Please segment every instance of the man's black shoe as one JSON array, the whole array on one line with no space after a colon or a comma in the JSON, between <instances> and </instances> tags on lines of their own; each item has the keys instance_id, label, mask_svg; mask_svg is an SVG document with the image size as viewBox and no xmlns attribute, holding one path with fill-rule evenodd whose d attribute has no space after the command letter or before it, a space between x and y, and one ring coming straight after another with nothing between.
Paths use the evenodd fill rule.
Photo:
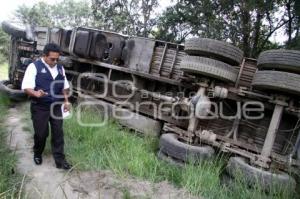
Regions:
<instances>
[{"instance_id":1,"label":"man's black shoe","mask_svg":"<svg viewBox=\"0 0 300 199\"><path fill-rule=\"evenodd\" d=\"M34 155L34 158L33 159L36 165L41 165L42 163L42 156L40 155Z\"/></svg>"},{"instance_id":2,"label":"man's black shoe","mask_svg":"<svg viewBox=\"0 0 300 199\"><path fill-rule=\"evenodd\" d=\"M72 168L72 165L70 164L65 160L64 161L58 162L56 162L56 168L60 169L69 170Z\"/></svg>"}]
</instances>

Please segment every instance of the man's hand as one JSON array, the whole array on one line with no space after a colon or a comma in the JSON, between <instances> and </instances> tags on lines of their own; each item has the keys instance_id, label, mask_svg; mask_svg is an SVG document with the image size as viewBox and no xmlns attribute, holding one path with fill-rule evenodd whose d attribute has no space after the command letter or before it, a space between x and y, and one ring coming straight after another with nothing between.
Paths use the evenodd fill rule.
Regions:
<instances>
[{"instance_id":1,"label":"man's hand","mask_svg":"<svg viewBox=\"0 0 300 199\"><path fill-rule=\"evenodd\" d=\"M63 111L66 112L70 111L71 107L71 103L70 103L67 101L65 101L63 105L64 107L63 106Z\"/></svg>"},{"instance_id":2,"label":"man's hand","mask_svg":"<svg viewBox=\"0 0 300 199\"><path fill-rule=\"evenodd\" d=\"M28 88L23 90L25 91L25 93L30 96L38 98L48 95L48 93L43 91L44 90L39 89L41 90L35 91L34 89Z\"/></svg>"},{"instance_id":3,"label":"man's hand","mask_svg":"<svg viewBox=\"0 0 300 199\"><path fill-rule=\"evenodd\" d=\"M43 91L43 90L40 89L40 90L34 92L34 96L38 98L48 95L48 93Z\"/></svg>"}]
</instances>

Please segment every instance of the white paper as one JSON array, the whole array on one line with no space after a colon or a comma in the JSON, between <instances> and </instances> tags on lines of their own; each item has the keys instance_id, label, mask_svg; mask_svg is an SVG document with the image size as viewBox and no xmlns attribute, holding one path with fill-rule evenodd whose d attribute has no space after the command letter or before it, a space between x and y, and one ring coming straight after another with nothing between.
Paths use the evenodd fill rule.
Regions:
<instances>
[{"instance_id":1,"label":"white paper","mask_svg":"<svg viewBox=\"0 0 300 199\"><path fill-rule=\"evenodd\" d=\"M65 113L64 108L64 104L62 104L61 108L62 114L62 118L65 119L70 116L70 111L66 111Z\"/></svg>"}]
</instances>

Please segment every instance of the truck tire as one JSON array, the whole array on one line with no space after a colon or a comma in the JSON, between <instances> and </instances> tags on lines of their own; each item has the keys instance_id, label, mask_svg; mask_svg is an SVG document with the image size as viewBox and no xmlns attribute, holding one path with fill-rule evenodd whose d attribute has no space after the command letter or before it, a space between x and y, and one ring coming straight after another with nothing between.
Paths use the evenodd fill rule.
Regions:
<instances>
[{"instance_id":1,"label":"truck tire","mask_svg":"<svg viewBox=\"0 0 300 199\"><path fill-rule=\"evenodd\" d=\"M227 64L220 61L214 60L209 58L194 56L185 56L180 64L180 69L184 71L185 72L197 74L201 74L207 76L220 80L228 82L235 82L237 78L238 74L238 71L233 67Z\"/></svg>"},{"instance_id":2,"label":"truck tire","mask_svg":"<svg viewBox=\"0 0 300 199\"><path fill-rule=\"evenodd\" d=\"M261 69L276 69L289 72L293 72L300 73L300 51L294 50L285 50L282 49L278 50L271 50L265 51L260 54L258 58L258 68Z\"/></svg>"},{"instance_id":3,"label":"truck tire","mask_svg":"<svg viewBox=\"0 0 300 199\"><path fill-rule=\"evenodd\" d=\"M3 21L2 24L2 28L6 33L18 38L21 38L26 39L26 30L22 28L16 26L6 21Z\"/></svg>"},{"instance_id":4,"label":"truck tire","mask_svg":"<svg viewBox=\"0 0 300 199\"><path fill-rule=\"evenodd\" d=\"M12 85L8 82L10 81L4 80L2 81L0 81L0 92L2 92L6 94L12 101L23 101L27 99L27 96L24 91L17 89L12 88Z\"/></svg>"},{"instance_id":5,"label":"truck tire","mask_svg":"<svg viewBox=\"0 0 300 199\"><path fill-rule=\"evenodd\" d=\"M157 158L160 160L165 162L171 165L178 167L183 167L184 165L184 163L180 161L176 160L173 158L167 155L160 150L159 150L157 154Z\"/></svg>"},{"instance_id":6,"label":"truck tire","mask_svg":"<svg viewBox=\"0 0 300 199\"><path fill-rule=\"evenodd\" d=\"M181 161L186 162L191 162L195 163L206 159L212 158L214 154L214 150L212 147L208 146L195 146L184 143L179 140L177 135L173 133L165 133L167 134L163 134L160 138L159 146L161 151L169 156Z\"/></svg>"},{"instance_id":7,"label":"truck tire","mask_svg":"<svg viewBox=\"0 0 300 199\"><path fill-rule=\"evenodd\" d=\"M276 186L284 187L288 187L293 190L294 190L296 186L296 182L295 181L292 177L287 174L283 172L279 173L273 173L269 171L266 171L256 167L252 166L247 163L245 158L239 157L231 157L227 165L226 170L230 176L234 178L241 177L246 181L246 183L253 186L259 184L262 189L266 191L270 190Z\"/></svg>"},{"instance_id":8,"label":"truck tire","mask_svg":"<svg viewBox=\"0 0 300 199\"><path fill-rule=\"evenodd\" d=\"M192 38L185 41L185 52L190 55L196 55L214 58L218 60L222 61L231 65L240 65L243 59L243 51L236 47L228 43L211 39L205 38Z\"/></svg>"},{"instance_id":9,"label":"truck tire","mask_svg":"<svg viewBox=\"0 0 300 199\"><path fill-rule=\"evenodd\" d=\"M271 71L265 70L267 71L258 71L256 72L252 81L252 86L257 89L260 90L272 90L276 92L280 91L286 93L294 94L296 95L300 95L300 75L286 72L276 71Z\"/></svg>"}]
</instances>

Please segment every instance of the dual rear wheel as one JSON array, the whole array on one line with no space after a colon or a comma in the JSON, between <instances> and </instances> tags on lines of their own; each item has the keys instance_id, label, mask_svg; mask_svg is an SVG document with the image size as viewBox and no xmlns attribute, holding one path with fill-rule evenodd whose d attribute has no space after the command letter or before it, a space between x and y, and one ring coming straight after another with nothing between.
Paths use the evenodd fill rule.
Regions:
<instances>
[{"instance_id":1,"label":"dual rear wheel","mask_svg":"<svg viewBox=\"0 0 300 199\"><path fill-rule=\"evenodd\" d=\"M235 66L240 65L243 58L243 54L241 50L227 43L204 38L186 40L185 47L185 51L187 54L182 61L180 67L185 73L207 77L221 81L230 83L234 83L237 79L238 73ZM269 94L300 95L300 51L284 50L271 50L261 53L258 59L258 68L252 80L252 87L256 90L262 91ZM247 159L242 157L231 157L228 162L226 169L231 177L237 178L240 174L249 185L259 184L263 190L269 190L273 188L277 185L294 189L296 185L295 180L285 172L265 170L254 165L251 165ZM191 159L199 161L206 160L214 156L214 150L208 146L193 146L178 139L178 135L168 133L161 136L160 141L160 152L170 161L178 163L187 162ZM300 148L297 152L300 153Z\"/></svg>"}]
</instances>

